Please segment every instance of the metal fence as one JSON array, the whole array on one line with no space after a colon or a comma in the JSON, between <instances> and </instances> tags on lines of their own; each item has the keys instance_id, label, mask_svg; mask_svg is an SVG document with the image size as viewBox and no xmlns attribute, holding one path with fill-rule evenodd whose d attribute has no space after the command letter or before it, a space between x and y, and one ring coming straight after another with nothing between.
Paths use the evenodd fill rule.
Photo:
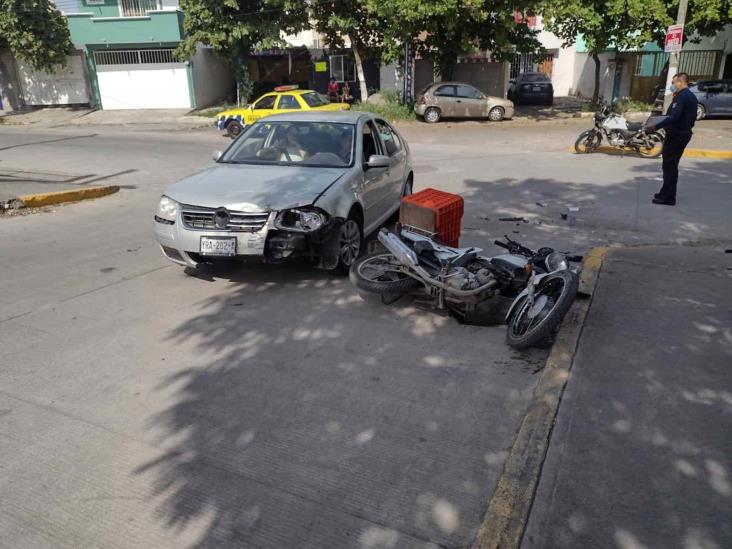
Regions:
<instances>
[{"instance_id":1,"label":"metal fence","mask_svg":"<svg viewBox=\"0 0 732 549\"><path fill-rule=\"evenodd\" d=\"M150 64L158 64L175 63L176 61L173 56L173 49L147 49L143 50L102 50L94 51L94 60L97 65L127 65Z\"/></svg>"},{"instance_id":2,"label":"metal fence","mask_svg":"<svg viewBox=\"0 0 732 549\"><path fill-rule=\"evenodd\" d=\"M138 17L147 15L147 12L161 9L161 4L160 0L120 0L119 4L120 8L120 15L123 17Z\"/></svg>"},{"instance_id":3,"label":"metal fence","mask_svg":"<svg viewBox=\"0 0 732 549\"><path fill-rule=\"evenodd\" d=\"M549 52L544 55L530 53L517 53L511 61L510 66L510 78L515 78L524 73L529 72L543 72L551 76L554 54Z\"/></svg>"}]
</instances>

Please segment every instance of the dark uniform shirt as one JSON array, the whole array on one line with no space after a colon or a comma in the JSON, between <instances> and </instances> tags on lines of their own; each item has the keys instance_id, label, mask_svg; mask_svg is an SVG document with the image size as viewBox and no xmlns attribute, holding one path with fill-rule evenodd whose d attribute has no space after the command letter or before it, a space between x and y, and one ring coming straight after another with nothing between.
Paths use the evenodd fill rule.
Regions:
<instances>
[{"instance_id":1,"label":"dark uniform shirt","mask_svg":"<svg viewBox=\"0 0 732 549\"><path fill-rule=\"evenodd\" d=\"M679 92L675 93L671 104L666 114L667 118L657 125L657 129L664 128L671 132L679 132L690 133L696 119L698 102L696 97L687 87Z\"/></svg>"}]
</instances>

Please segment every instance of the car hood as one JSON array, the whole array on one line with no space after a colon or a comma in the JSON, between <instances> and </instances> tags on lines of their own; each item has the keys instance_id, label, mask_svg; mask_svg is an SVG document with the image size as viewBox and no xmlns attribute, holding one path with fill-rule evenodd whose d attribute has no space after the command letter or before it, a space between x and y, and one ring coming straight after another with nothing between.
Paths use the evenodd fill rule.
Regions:
<instances>
[{"instance_id":1,"label":"car hood","mask_svg":"<svg viewBox=\"0 0 732 549\"><path fill-rule=\"evenodd\" d=\"M214 208L223 207L238 211L280 210L285 208L312 204L319 195L347 172L348 168L308 168L292 166L273 166L217 164L171 185L164 194L182 204Z\"/></svg>"}]
</instances>

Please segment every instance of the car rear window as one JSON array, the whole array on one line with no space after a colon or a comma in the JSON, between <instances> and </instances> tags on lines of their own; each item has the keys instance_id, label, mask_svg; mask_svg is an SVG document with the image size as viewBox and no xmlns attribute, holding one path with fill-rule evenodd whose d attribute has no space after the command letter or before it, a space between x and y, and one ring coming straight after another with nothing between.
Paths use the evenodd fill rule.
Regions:
<instances>
[{"instance_id":1,"label":"car rear window","mask_svg":"<svg viewBox=\"0 0 732 549\"><path fill-rule=\"evenodd\" d=\"M549 78L543 74L524 74L521 78L522 82L550 82Z\"/></svg>"},{"instance_id":2,"label":"car rear window","mask_svg":"<svg viewBox=\"0 0 732 549\"><path fill-rule=\"evenodd\" d=\"M330 100L325 96L315 92L309 92L301 95L301 97L309 107L313 108L330 104Z\"/></svg>"},{"instance_id":3,"label":"car rear window","mask_svg":"<svg viewBox=\"0 0 732 549\"><path fill-rule=\"evenodd\" d=\"M436 88L434 92L434 96L443 96L454 97L456 94L455 85L443 85Z\"/></svg>"}]
</instances>

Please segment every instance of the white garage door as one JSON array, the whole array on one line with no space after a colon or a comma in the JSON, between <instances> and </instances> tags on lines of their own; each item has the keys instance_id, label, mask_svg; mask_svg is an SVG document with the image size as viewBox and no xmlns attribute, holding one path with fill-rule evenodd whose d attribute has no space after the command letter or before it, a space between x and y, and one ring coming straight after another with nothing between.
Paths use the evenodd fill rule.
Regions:
<instances>
[{"instance_id":1,"label":"white garage door","mask_svg":"<svg viewBox=\"0 0 732 549\"><path fill-rule=\"evenodd\" d=\"M18 59L17 63L20 82L26 104L34 106L51 105L84 104L89 102L87 87L84 74L83 61L81 55L72 55L67 57L67 64L65 68L59 67L53 74L34 70L30 65Z\"/></svg>"},{"instance_id":2,"label":"white garage door","mask_svg":"<svg viewBox=\"0 0 732 549\"><path fill-rule=\"evenodd\" d=\"M99 89L103 109L187 108L191 108L187 69L185 64L174 62L171 49L158 49L156 50L103 50L94 52Z\"/></svg>"}]
</instances>

